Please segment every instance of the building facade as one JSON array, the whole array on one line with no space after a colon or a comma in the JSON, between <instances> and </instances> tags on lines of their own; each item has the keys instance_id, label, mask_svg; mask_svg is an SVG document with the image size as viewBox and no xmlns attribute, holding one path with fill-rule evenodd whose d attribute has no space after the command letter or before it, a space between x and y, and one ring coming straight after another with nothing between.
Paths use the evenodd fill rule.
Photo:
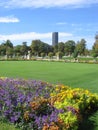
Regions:
<instances>
[{"instance_id":1,"label":"building facade","mask_svg":"<svg viewBox=\"0 0 98 130\"><path fill-rule=\"evenodd\" d=\"M58 44L58 32L53 32L52 35L52 45L54 46Z\"/></svg>"}]
</instances>

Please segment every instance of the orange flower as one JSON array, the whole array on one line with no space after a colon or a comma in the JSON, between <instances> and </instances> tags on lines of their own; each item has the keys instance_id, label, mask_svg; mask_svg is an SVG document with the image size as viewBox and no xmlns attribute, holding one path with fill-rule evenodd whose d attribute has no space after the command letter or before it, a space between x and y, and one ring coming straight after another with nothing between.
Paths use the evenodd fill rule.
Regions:
<instances>
[{"instance_id":1,"label":"orange flower","mask_svg":"<svg viewBox=\"0 0 98 130\"><path fill-rule=\"evenodd\" d=\"M30 102L30 105L33 110L36 110L38 107L39 106L37 102L33 101L35 102Z\"/></svg>"},{"instance_id":2,"label":"orange flower","mask_svg":"<svg viewBox=\"0 0 98 130\"><path fill-rule=\"evenodd\" d=\"M24 118L27 122L29 119L29 111L26 111L24 114Z\"/></svg>"}]
</instances>

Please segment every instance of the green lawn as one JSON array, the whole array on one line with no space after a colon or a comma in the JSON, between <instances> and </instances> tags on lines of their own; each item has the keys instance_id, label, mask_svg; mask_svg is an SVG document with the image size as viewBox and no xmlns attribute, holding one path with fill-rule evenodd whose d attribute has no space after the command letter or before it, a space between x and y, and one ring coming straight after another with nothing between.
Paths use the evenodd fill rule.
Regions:
<instances>
[{"instance_id":1,"label":"green lawn","mask_svg":"<svg viewBox=\"0 0 98 130\"><path fill-rule=\"evenodd\" d=\"M93 64L77 63L73 63L55 62L37 61L0 61L0 76L16 78L20 78L33 79L47 81L51 83L59 84L57 83L59 83L67 85L73 87L79 87L86 88L93 92L97 92L98 94L98 64Z\"/></svg>"},{"instance_id":2,"label":"green lawn","mask_svg":"<svg viewBox=\"0 0 98 130\"><path fill-rule=\"evenodd\" d=\"M0 61L0 76L3 77L21 78L31 79L47 81L48 82L56 84L60 83L63 84L73 87L79 87L87 89L91 91L91 92L95 92L98 93L98 64L94 64L76 63L68 63L62 62L38 61ZM89 128L89 130L98 130L98 111L94 118L96 124L97 124L96 128L92 129ZM2 128L2 125L0 125L0 126L2 129L0 130L6 130ZM85 129L84 127L82 130ZM12 130L14 130L13 128Z\"/></svg>"}]
</instances>

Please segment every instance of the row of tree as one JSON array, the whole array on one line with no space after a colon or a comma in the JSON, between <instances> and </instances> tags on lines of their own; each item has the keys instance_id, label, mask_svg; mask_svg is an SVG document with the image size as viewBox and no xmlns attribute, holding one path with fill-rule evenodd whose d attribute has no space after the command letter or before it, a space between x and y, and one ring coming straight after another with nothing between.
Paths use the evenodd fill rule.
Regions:
<instances>
[{"instance_id":1,"label":"row of tree","mask_svg":"<svg viewBox=\"0 0 98 130\"><path fill-rule=\"evenodd\" d=\"M82 39L76 43L72 40L68 40L68 41L64 43L65 42L59 42L57 45L53 46L50 45L41 41L42 40L34 40L32 41L30 46L27 45L27 42L23 42L22 45L18 45L14 46L12 42L9 40L5 41L5 42L0 44L0 55L3 56L7 55L7 57L20 56L24 56L28 55L28 52L30 52L30 55L39 56L43 57L47 55L51 57L54 55L58 54L58 55L62 57L64 55L71 55L69 56L74 55L72 56L77 57L79 55L83 55L87 56L88 55L92 55L93 57L97 57L98 55L98 41L97 39L93 45L91 50L88 50L86 47L86 43L85 39Z\"/></svg>"}]
</instances>

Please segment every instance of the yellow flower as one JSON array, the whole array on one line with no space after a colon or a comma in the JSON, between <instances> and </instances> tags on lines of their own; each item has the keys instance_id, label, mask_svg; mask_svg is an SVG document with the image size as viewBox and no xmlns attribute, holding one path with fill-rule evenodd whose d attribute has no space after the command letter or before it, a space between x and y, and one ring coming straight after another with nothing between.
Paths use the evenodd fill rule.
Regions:
<instances>
[{"instance_id":1,"label":"yellow flower","mask_svg":"<svg viewBox=\"0 0 98 130\"><path fill-rule=\"evenodd\" d=\"M0 79L4 80L5 79L8 77L0 77Z\"/></svg>"},{"instance_id":2,"label":"yellow flower","mask_svg":"<svg viewBox=\"0 0 98 130\"><path fill-rule=\"evenodd\" d=\"M27 122L29 119L29 111L26 111L24 114L24 118Z\"/></svg>"}]
</instances>

